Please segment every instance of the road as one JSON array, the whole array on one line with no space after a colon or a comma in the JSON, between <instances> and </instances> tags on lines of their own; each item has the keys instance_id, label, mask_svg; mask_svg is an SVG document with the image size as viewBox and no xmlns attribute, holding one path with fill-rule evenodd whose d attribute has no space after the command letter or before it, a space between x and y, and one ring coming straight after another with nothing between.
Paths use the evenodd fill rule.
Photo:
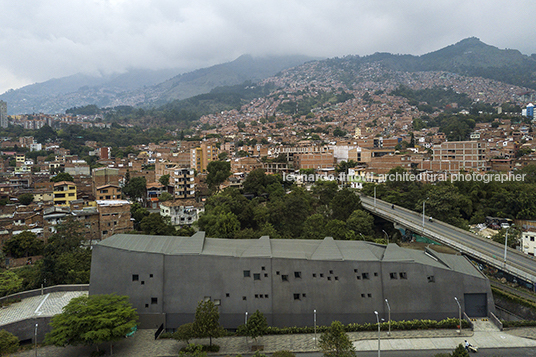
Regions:
<instances>
[{"instance_id":1,"label":"road","mask_svg":"<svg viewBox=\"0 0 536 357\"><path fill-rule=\"evenodd\" d=\"M363 207L368 210L391 221L396 222L418 234L431 238L466 254L486 262L513 275L530 282L536 282L536 259L519 251L509 248L507 252L506 266L504 263L504 246L493 241L436 220L431 221L425 216L423 235L423 219L422 213L417 213L398 206L393 209L390 203L376 199L376 203L374 203L374 198L362 195L361 199Z\"/></svg>"},{"instance_id":2,"label":"road","mask_svg":"<svg viewBox=\"0 0 536 357\"><path fill-rule=\"evenodd\" d=\"M495 357L531 357L536 356L536 348L506 348L502 349L479 349L477 354L474 356ZM452 353L454 350L412 350L408 351L381 351L381 356L388 357L432 357L440 353ZM377 357L378 355L377 351L358 352L355 354L359 357ZM297 353L296 357L322 357L323 353Z\"/></svg>"}]
</instances>

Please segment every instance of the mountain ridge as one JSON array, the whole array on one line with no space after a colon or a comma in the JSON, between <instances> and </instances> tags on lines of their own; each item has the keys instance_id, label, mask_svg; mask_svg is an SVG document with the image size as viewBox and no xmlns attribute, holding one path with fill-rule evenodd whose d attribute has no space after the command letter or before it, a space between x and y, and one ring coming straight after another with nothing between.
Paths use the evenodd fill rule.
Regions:
<instances>
[{"instance_id":1,"label":"mountain ridge","mask_svg":"<svg viewBox=\"0 0 536 357\"><path fill-rule=\"evenodd\" d=\"M97 79L87 80L85 85L76 88L77 75L63 78L63 86L72 90L61 92L62 79L52 80L4 93L0 98L8 103L8 113L25 113L34 112L57 113L70 108L93 104L101 108L127 105L135 107L152 108L175 101L209 93L216 87L233 86L249 81L255 82L275 75L283 70L294 68L311 61L324 61L328 65L340 66L340 70L349 65L355 68L367 63L375 63L387 69L406 72L443 71L471 77L483 77L527 88L536 89L536 55L527 56L514 49L502 49L486 44L475 37L469 37L449 46L418 56L406 54L395 54L380 52L365 56L351 55L340 58L331 58L322 60L304 56L278 56L254 57L244 54L233 61L178 74L156 83L151 83L149 77L142 86L139 80L129 79L129 74L113 76L104 84ZM354 80L348 76L348 82Z\"/></svg>"}]
</instances>

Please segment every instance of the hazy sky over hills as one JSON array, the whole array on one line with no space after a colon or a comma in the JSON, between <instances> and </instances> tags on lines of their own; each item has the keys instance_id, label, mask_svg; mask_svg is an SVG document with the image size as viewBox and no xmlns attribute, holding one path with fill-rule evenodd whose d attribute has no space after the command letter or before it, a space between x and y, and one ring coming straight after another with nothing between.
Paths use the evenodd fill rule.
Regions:
<instances>
[{"instance_id":1,"label":"hazy sky over hills","mask_svg":"<svg viewBox=\"0 0 536 357\"><path fill-rule=\"evenodd\" d=\"M536 0L439 0L214 0L0 0L0 93L12 88L78 73L105 73L123 71L129 68L184 68L195 69L233 60L243 54L299 54L328 57L350 55L367 55L376 52L387 52L419 55L436 50L474 35L486 43L501 48L515 48L526 54L536 53L536 22L531 20L536 11Z\"/></svg>"}]
</instances>

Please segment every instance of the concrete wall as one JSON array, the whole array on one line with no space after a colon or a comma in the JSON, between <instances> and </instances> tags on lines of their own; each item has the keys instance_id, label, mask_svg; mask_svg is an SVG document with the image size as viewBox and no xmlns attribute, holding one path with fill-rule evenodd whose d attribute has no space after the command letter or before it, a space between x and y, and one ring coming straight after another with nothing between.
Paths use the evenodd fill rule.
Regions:
<instances>
[{"instance_id":1,"label":"concrete wall","mask_svg":"<svg viewBox=\"0 0 536 357\"><path fill-rule=\"evenodd\" d=\"M250 315L258 309L267 317L270 326L311 326L313 322L313 310L317 309L317 324L326 325L336 319L346 323L375 322L375 309L383 318L387 318L388 310L385 301L386 297L391 307L391 318L397 320L421 318L438 319L458 316L458 307L454 299L455 295L463 306L464 293L487 293L489 310L495 311L488 280L484 277L459 273L451 270L412 262L348 261L316 261L303 259L261 258L247 258L224 256L192 255L167 255L133 252L96 246L92 261L90 294L111 293L129 295L140 316L151 315L148 319L151 328L161 320L158 314L165 314L166 328L175 328L184 323L193 321L195 311L199 301L206 299L219 300L220 321L224 327L235 328L244 322L246 310ZM139 281L132 281L132 274L139 275ZM248 277L244 276L244 271L250 272ZM396 279L391 277L391 273L396 273ZM141 328L149 327L142 323ZM433 276L433 282L427 278Z\"/></svg>"}]
</instances>

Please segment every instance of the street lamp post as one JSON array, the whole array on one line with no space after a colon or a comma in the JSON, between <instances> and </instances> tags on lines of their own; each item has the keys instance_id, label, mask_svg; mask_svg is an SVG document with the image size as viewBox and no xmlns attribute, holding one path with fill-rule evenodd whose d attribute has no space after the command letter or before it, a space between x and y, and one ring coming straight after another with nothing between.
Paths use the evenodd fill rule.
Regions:
<instances>
[{"instance_id":1,"label":"street lamp post","mask_svg":"<svg viewBox=\"0 0 536 357\"><path fill-rule=\"evenodd\" d=\"M385 230L382 230L384 234L385 234L387 239L387 243L391 242L390 241L389 236Z\"/></svg>"},{"instance_id":2,"label":"street lamp post","mask_svg":"<svg viewBox=\"0 0 536 357\"><path fill-rule=\"evenodd\" d=\"M386 305L387 303L388 311L388 327L389 325L388 335L390 335L391 327L391 311L390 306L388 300L389 299L385 299Z\"/></svg>"},{"instance_id":3,"label":"street lamp post","mask_svg":"<svg viewBox=\"0 0 536 357\"><path fill-rule=\"evenodd\" d=\"M457 298L458 297L454 297L455 300L458 306L459 310L459 328L458 333L462 334L461 333L462 326L461 315L461 306Z\"/></svg>"},{"instance_id":4,"label":"street lamp post","mask_svg":"<svg viewBox=\"0 0 536 357\"><path fill-rule=\"evenodd\" d=\"M246 310L245 315L245 324L247 324L248 318L248 313Z\"/></svg>"},{"instance_id":5,"label":"street lamp post","mask_svg":"<svg viewBox=\"0 0 536 357\"><path fill-rule=\"evenodd\" d=\"M314 309L314 334L315 348L317 345L317 334L316 321L317 323L316 314L316 309Z\"/></svg>"},{"instance_id":6,"label":"street lamp post","mask_svg":"<svg viewBox=\"0 0 536 357\"><path fill-rule=\"evenodd\" d=\"M376 211L376 186L374 186L374 208Z\"/></svg>"},{"instance_id":7,"label":"street lamp post","mask_svg":"<svg viewBox=\"0 0 536 357\"><path fill-rule=\"evenodd\" d=\"M35 327L34 338L34 342L35 356L37 357L37 335L38 329L38 325L36 322Z\"/></svg>"},{"instance_id":8,"label":"street lamp post","mask_svg":"<svg viewBox=\"0 0 536 357\"><path fill-rule=\"evenodd\" d=\"M508 235L509 229L513 226L510 226L506 231L505 239L504 254L504 263L506 266L507 253L507 249Z\"/></svg>"},{"instance_id":9,"label":"street lamp post","mask_svg":"<svg viewBox=\"0 0 536 357\"><path fill-rule=\"evenodd\" d=\"M376 316L378 327L378 357L380 357L380 325L379 316L377 311L374 311L374 312Z\"/></svg>"},{"instance_id":10,"label":"street lamp post","mask_svg":"<svg viewBox=\"0 0 536 357\"><path fill-rule=\"evenodd\" d=\"M430 198L426 198L426 200L423 200L423 205L422 222L422 229L424 235L425 223L425 205L426 201Z\"/></svg>"}]
</instances>

